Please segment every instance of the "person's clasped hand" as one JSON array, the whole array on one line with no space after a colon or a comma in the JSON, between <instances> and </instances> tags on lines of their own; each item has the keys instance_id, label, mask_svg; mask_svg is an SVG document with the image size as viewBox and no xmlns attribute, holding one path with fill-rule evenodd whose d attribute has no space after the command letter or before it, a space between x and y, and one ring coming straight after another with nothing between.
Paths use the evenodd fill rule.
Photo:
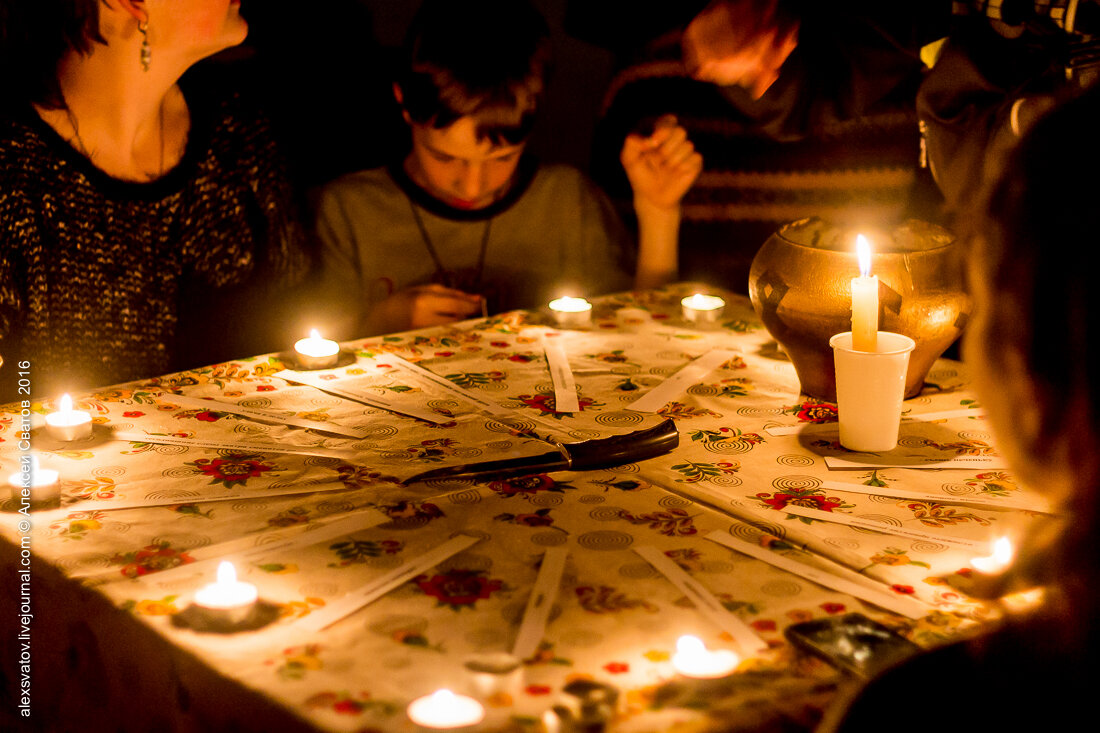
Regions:
<instances>
[{"instance_id":1,"label":"person's clasped hand","mask_svg":"<svg viewBox=\"0 0 1100 733\"><path fill-rule=\"evenodd\" d=\"M387 332L403 331L453 323L482 313L482 296L447 287L436 283L429 283L399 290L377 304L374 309L374 317L384 324Z\"/></svg>"},{"instance_id":2,"label":"person's clasped hand","mask_svg":"<svg viewBox=\"0 0 1100 733\"><path fill-rule=\"evenodd\" d=\"M652 133L647 136L633 132L625 138L620 159L632 187L636 203L643 203L658 209L666 210L678 207L682 198L698 178L703 166L703 159L688 138L687 132L672 115L665 115L658 120Z\"/></svg>"}]
</instances>

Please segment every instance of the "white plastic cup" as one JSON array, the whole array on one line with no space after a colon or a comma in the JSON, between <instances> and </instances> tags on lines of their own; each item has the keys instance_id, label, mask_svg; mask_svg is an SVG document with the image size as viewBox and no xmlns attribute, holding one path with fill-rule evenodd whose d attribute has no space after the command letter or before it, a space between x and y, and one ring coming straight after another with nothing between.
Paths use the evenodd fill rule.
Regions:
<instances>
[{"instance_id":1,"label":"white plastic cup","mask_svg":"<svg viewBox=\"0 0 1100 733\"><path fill-rule=\"evenodd\" d=\"M896 333L879 331L876 352L858 351L852 348L852 332L835 334L829 341L834 351L840 443L850 450L864 452L879 452L893 450L897 444L909 357L916 344L912 338Z\"/></svg>"}]
</instances>

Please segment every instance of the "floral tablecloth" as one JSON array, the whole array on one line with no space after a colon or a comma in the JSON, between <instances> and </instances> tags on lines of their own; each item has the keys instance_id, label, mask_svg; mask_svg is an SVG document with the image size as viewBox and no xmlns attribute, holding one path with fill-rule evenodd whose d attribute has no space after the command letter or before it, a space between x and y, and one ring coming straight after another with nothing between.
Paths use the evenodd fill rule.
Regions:
<instances>
[{"instance_id":1,"label":"floral tablecloth","mask_svg":"<svg viewBox=\"0 0 1100 733\"><path fill-rule=\"evenodd\" d=\"M685 283L662 290L597 298L592 326L560 336L574 374L580 411L558 413L541 337L551 326L544 313L517 312L447 327L349 342L339 368L318 374L439 415L434 423L363 405L276 375L293 364L278 353L74 396L77 406L96 416L92 439L60 444L36 428L34 446L42 465L62 474L63 507L31 513L33 556L73 587L106 599L134 625L194 657L210 674L271 702L299 725L327 731L416 730L404 712L410 700L443 687L478 696L489 711L483 728L534 728L576 679L599 682L618 691L614 730L749 728L770 721L810 729L842 679L832 668L792 651L782 633L793 622L858 610L884 621L924 646L941 643L990 618L991 610L966 596L969 561L995 537L1035 521L1030 497L1004 470L830 467L826 459L851 457L837 442L835 406L800 395L797 376L743 298L729 294L721 323L703 329L682 321L679 300L695 287ZM432 467L544 452L548 446L528 433L579 441L655 425L667 416L678 428L681 446L669 455L607 470L554 473L494 482L444 481L403 485L400 480ZM905 403L906 415L936 418L904 422L900 448L948 456L996 456L960 363L940 360L921 394ZM670 664L677 637L690 632L712 647L743 650L635 550L652 546L672 560L768 644L765 651L743 655L738 675L703 685L678 677ZM177 622L211 572L156 574L210 558L233 558L248 550L237 570L273 611L270 625L233 634L204 633ZM485 690L467 665L472 658L510 651L545 550L562 547L570 551L543 640L516 673ZM740 539L803 563L872 580L878 589L925 605L923 617L906 619L713 542L718 535ZM358 587L461 533L480 541L319 632L304 622ZM654 414L630 410L632 403L700 355L730 349L731 357ZM362 431L359 439L259 420L209 407L173 404L172 394L215 400ZM387 363L394 354L507 411L489 412ZM802 507L933 534L886 534L791 513ZM15 466L19 409L9 405L0 416L0 449L6 475ZM310 544L300 538L356 516L363 528ZM4 539L18 547L20 515L10 500L0 515ZM32 403L35 424L57 405L51 400ZM35 628L49 629L51 608L36 607ZM943 498L897 498L896 488ZM266 444L297 452L257 451Z\"/></svg>"}]
</instances>

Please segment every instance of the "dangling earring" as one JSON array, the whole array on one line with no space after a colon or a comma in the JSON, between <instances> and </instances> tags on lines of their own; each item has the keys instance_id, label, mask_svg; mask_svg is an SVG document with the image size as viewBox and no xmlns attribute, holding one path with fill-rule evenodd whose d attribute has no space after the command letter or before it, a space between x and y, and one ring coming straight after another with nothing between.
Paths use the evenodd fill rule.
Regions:
<instances>
[{"instance_id":1,"label":"dangling earring","mask_svg":"<svg viewBox=\"0 0 1100 733\"><path fill-rule=\"evenodd\" d=\"M142 35L142 42L140 50L140 63L143 71L148 72L151 64L151 49L148 42L147 34L148 22L144 21L139 24L138 30Z\"/></svg>"}]
</instances>

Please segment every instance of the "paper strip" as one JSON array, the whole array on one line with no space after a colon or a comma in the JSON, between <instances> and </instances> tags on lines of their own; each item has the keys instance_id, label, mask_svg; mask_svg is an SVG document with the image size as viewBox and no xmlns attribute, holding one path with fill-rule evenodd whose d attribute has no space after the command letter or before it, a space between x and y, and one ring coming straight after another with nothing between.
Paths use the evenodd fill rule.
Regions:
<instances>
[{"instance_id":1,"label":"paper strip","mask_svg":"<svg viewBox=\"0 0 1100 733\"><path fill-rule=\"evenodd\" d=\"M424 572L483 539L467 535L458 535L445 543L421 555L333 602L301 619L297 624L307 631L319 631L333 624L377 599L415 576Z\"/></svg>"},{"instance_id":2,"label":"paper strip","mask_svg":"<svg viewBox=\"0 0 1100 733\"><path fill-rule=\"evenodd\" d=\"M1001 456L996 455L976 456L958 456L950 458L941 458L915 455L903 456L860 454L864 457L850 459L826 455L825 460L828 469L886 468L933 469L1006 470L1010 468Z\"/></svg>"},{"instance_id":3,"label":"paper strip","mask_svg":"<svg viewBox=\"0 0 1100 733\"><path fill-rule=\"evenodd\" d=\"M378 357L376 361L383 360L394 365L400 370L413 378L430 384L453 397L486 411L494 415L503 416L515 415L514 411L459 386L444 377L394 354L388 354L384 357Z\"/></svg>"},{"instance_id":4,"label":"paper strip","mask_svg":"<svg viewBox=\"0 0 1100 733\"><path fill-rule=\"evenodd\" d=\"M182 446L192 448L200 448L258 453L298 454L351 460L357 456L356 451L318 448L269 443L252 443L197 439L135 432L120 431L112 433L112 440Z\"/></svg>"},{"instance_id":5,"label":"paper strip","mask_svg":"<svg viewBox=\"0 0 1100 733\"><path fill-rule=\"evenodd\" d=\"M571 413L580 411L580 407L573 374L562 341L562 337L557 334L551 333L542 335L542 341L554 387L555 399L555 408L557 412Z\"/></svg>"},{"instance_id":6,"label":"paper strip","mask_svg":"<svg viewBox=\"0 0 1100 733\"><path fill-rule=\"evenodd\" d=\"M553 603L558 591L568 552L563 546L546 549L538 575L525 609L523 619L514 644L512 653L517 659L524 660L532 657L544 635L546 626Z\"/></svg>"},{"instance_id":7,"label":"paper strip","mask_svg":"<svg viewBox=\"0 0 1100 733\"><path fill-rule=\"evenodd\" d=\"M671 582L692 601L698 610L722 630L730 634L745 654L754 654L767 649L767 644L741 619L727 610L710 592L685 572L674 562L654 546L642 546L632 548Z\"/></svg>"},{"instance_id":8,"label":"paper strip","mask_svg":"<svg viewBox=\"0 0 1100 733\"><path fill-rule=\"evenodd\" d=\"M657 412L675 398L684 392L690 386L699 382L712 371L737 355L734 351L715 349L693 360L663 382L652 389L626 408L641 412Z\"/></svg>"},{"instance_id":9,"label":"paper strip","mask_svg":"<svg viewBox=\"0 0 1100 733\"><path fill-rule=\"evenodd\" d=\"M348 383L349 379L324 380L315 374L290 370L283 370L274 374L274 376L293 382L304 384L343 398L377 408L427 421L436 424L444 424L454 419L427 409L422 409L360 389Z\"/></svg>"},{"instance_id":10,"label":"paper strip","mask_svg":"<svg viewBox=\"0 0 1100 733\"><path fill-rule=\"evenodd\" d=\"M198 398L172 394L166 394L156 398L162 403L178 405L184 407L192 407L208 409L212 411L232 413L265 422L271 422L320 431L360 439L370 434L369 430L344 427L325 422L300 418L274 411L246 407L233 403L203 398Z\"/></svg>"},{"instance_id":11,"label":"paper strip","mask_svg":"<svg viewBox=\"0 0 1100 733\"><path fill-rule=\"evenodd\" d=\"M228 560L245 564L271 558L336 538L345 536L377 526L390 520L389 516L376 509L367 509L325 524L306 525L289 537L271 541L271 534L255 534L187 551L197 561L137 577L136 581L143 583L159 583L184 577L190 577L214 570L221 561ZM111 568L111 574L118 576L118 568ZM264 544L256 545L259 540L266 540Z\"/></svg>"},{"instance_id":12,"label":"paper strip","mask_svg":"<svg viewBox=\"0 0 1100 733\"><path fill-rule=\"evenodd\" d=\"M807 565L773 551L732 537L726 534L712 532L703 536L707 539L809 580L822 586L848 594L882 608L915 619L924 617L930 611L924 604L910 597L890 594L884 591L874 590L831 574L826 571Z\"/></svg>"},{"instance_id":13,"label":"paper strip","mask_svg":"<svg viewBox=\"0 0 1100 733\"><path fill-rule=\"evenodd\" d=\"M984 410L979 408L970 408L968 409L958 409L919 414L908 415L901 417L902 424L917 422L930 422L939 420L963 417L970 418L984 418ZM839 429L837 421L823 423L806 423L790 426L775 426L766 428L766 432L773 436L780 436L803 433L813 433L835 431Z\"/></svg>"},{"instance_id":14,"label":"paper strip","mask_svg":"<svg viewBox=\"0 0 1100 733\"><path fill-rule=\"evenodd\" d=\"M860 528L872 530L877 532L919 540L936 542L974 550L988 550L990 545L988 541L979 541L943 535L897 526L881 521L859 518L852 515L838 512L829 512L791 505L786 505L781 511L803 517Z\"/></svg>"},{"instance_id":15,"label":"paper strip","mask_svg":"<svg viewBox=\"0 0 1100 733\"><path fill-rule=\"evenodd\" d=\"M916 491L886 486L873 486L835 481L823 481L820 488L854 493L950 504L960 504L997 509L1009 509L1047 513L1053 512L1050 504L1041 497L1031 496L1022 499L1011 497L993 499L984 497L980 494L947 495L941 492Z\"/></svg>"},{"instance_id":16,"label":"paper strip","mask_svg":"<svg viewBox=\"0 0 1100 733\"><path fill-rule=\"evenodd\" d=\"M300 483L278 489L264 489L232 490L196 496L182 496L151 498L142 495L138 492L131 496L126 494L124 490L117 488L115 498L99 500L78 500L65 503L62 508L67 511L107 511L120 509L208 503L244 499L251 499L331 491L344 491L348 489L347 485L338 481L326 481L316 484Z\"/></svg>"}]
</instances>

